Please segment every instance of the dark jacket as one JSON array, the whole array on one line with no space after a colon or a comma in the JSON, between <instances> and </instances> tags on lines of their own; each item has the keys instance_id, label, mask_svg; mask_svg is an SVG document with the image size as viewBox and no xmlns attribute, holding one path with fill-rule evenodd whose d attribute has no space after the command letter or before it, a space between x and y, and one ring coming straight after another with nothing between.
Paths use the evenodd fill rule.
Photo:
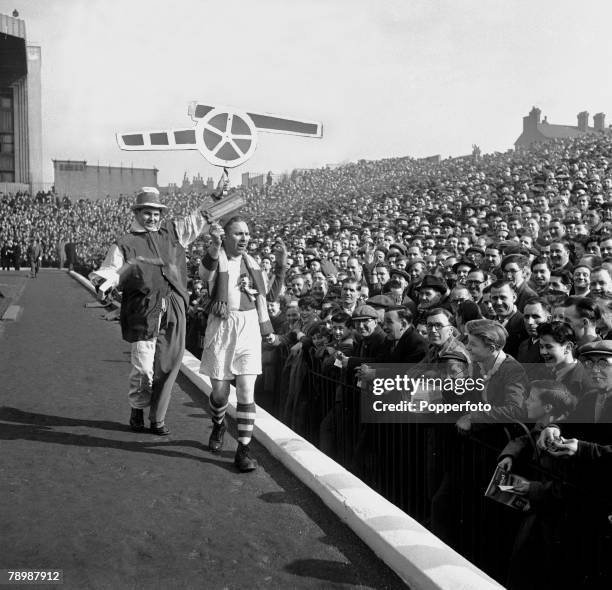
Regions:
<instances>
[{"instance_id":1,"label":"dark jacket","mask_svg":"<svg viewBox=\"0 0 612 590\"><path fill-rule=\"evenodd\" d=\"M134 265L122 278L120 286L122 293L122 301L120 319L123 337L126 341L131 342L152 338L156 332L162 310L162 300L167 297L171 291L175 291L185 302L188 307L187 275L185 250L180 243L174 223L169 220L161 224L158 232L132 232L124 236L117 242L126 262L139 256L148 259L162 258L163 266L144 264Z\"/></svg>"},{"instance_id":2,"label":"dark jacket","mask_svg":"<svg viewBox=\"0 0 612 590\"><path fill-rule=\"evenodd\" d=\"M385 333L378 324L372 334L366 338L354 341L353 349L348 362L348 368L351 369L363 363L378 362L384 362L386 356L388 352L388 345Z\"/></svg>"},{"instance_id":3,"label":"dark jacket","mask_svg":"<svg viewBox=\"0 0 612 590\"><path fill-rule=\"evenodd\" d=\"M526 301L534 297L537 297L537 293L532 289L528 285L527 281L523 281L523 282L516 292L517 294L517 298L516 305L518 310L522 313L524 309Z\"/></svg>"},{"instance_id":4,"label":"dark jacket","mask_svg":"<svg viewBox=\"0 0 612 590\"><path fill-rule=\"evenodd\" d=\"M524 402L528 395L528 389L529 381L526 373L521 364L512 357L508 355L486 385L486 400L492 407L489 412L471 412L471 418L473 423L513 423L517 421L522 421L526 418L524 408ZM475 375L476 379L482 376L479 366ZM485 402L485 395L481 395L481 400Z\"/></svg>"},{"instance_id":5,"label":"dark jacket","mask_svg":"<svg viewBox=\"0 0 612 590\"><path fill-rule=\"evenodd\" d=\"M521 363L524 367L530 380L534 380L555 379L549 368L545 365L543 360L540 355L540 344L538 338L534 343L530 335L519 344L516 360Z\"/></svg>"},{"instance_id":6,"label":"dark jacket","mask_svg":"<svg viewBox=\"0 0 612 590\"><path fill-rule=\"evenodd\" d=\"M385 359L385 362L394 363L418 363L424 358L428 350L428 344L426 339L417 332L414 326L410 326L404 333L398 341Z\"/></svg>"},{"instance_id":7,"label":"dark jacket","mask_svg":"<svg viewBox=\"0 0 612 590\"><path fill-rule=\"evenodd\" d=\"M571 370L560 377L561 378L555 377L556 380L566 385L569 392L578 400L582 398L589 382L589 376L581 362L577 362L575 366Z\"/></svg>"},{"instance_id":8,"label":"dark jacket","mask_svg":"<svg viewBox=\"0 0 612 590\"><path fill-rule=\"evenodd\" d=\"M510 316L505 326L506 331L508 332L508 337L504 348L504 352L516 358L520 343L528 336L524 324L523 314L518 310Z\"/></svg>"}]
</instances>

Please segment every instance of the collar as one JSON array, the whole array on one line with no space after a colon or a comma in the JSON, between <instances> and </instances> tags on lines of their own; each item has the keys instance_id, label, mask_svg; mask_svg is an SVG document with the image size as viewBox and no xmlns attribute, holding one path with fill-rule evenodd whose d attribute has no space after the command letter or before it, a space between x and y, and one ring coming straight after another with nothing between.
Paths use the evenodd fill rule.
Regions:
<instances>
[{"instance_id":1,"label":"collar","mask_svg":"<svg viewBox=\"0 0 612 590\"><path fill-rule=\"evenodd\" d=\"M131 225L130 228L130 232L135 233L142 233L150 231L148 230L135 220L133 220ZM155 230L153 231L157 231L159 230Z\"/></svg>"},{"instance_id":2,"label":"collar","mask_svg":"<svg viewBox=\"0 0 612 590\"><path fill-rule=\"evenodd\" d=\"M498 320L501 324L504 328L510 320L514 317L517 311L516 305L513 309L513 311L503 320Z\"/></svg>"},{"instance_id":3,"label":"collar","mask_svg":"<svg viewBox=\"0 0 612 590\"><path fill-rule=\"evenodd\" d=\"M562 378L575 368L578 363L575 359L573 363L566 364L559 369L552 367L552 371L555 376L557 380Z\"/></svg>"},{"instance_id":4,"label":"collar","mask_svg":"<svg viewBox=\"0 0 612 590\"><path fill-rule=\"evenodd\" d=\"M501 349L497 355L493 367L487 372L485 372L482 363L478 363L479 366L482 372L482 376L485 381L489 381L494 374L498 371L502 363L506 360L507 356Z\"/></svg>"}]
</instances>

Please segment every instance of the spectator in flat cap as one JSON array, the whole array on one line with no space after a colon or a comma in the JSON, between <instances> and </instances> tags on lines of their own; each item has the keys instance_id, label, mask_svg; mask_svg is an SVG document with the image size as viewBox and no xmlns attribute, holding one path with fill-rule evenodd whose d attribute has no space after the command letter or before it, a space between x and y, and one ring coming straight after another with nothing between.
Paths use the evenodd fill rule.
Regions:
<instances>
[{"instance_id":1,"label":"spectator in flat cap","mask_svg":"<svg viewBox=\"0 0 612 590\"><path fill-rule=\"evenodd\" d=\"M387 295L383 295L379 294L369 298L366 302L367 305L372 307L377 310L381 309L385 310L396 305L393 299Z\"/></svg>"},{"instance_id":2,"label":"spectator in flat cap","mask_svg":"<svg viewBox=\"0 0 612 590\"><path fill-rule=\"evenodd\" d=\"M406 255L406 248L404 245L397 243L391 243L389 247L389 254L393 251L397 251L395 252L402 255Z\"/></svg>"},{"instance_id":3,"label":"spectator in flat cap","mask_svg":"<svg viewBox=\"0 0 612 590\"><path fill-rule=\"evenodd\" d=\"M445 280L439 277L432 275L426 275L423 279L420 285L416 290L418 299L417 306L417 319L419 320L425 316L426 312L430 309L438 307L443 307L448 309L448 304L446 301L448 292L448 288Z\"/></svg>"},{"instance_id":4,"label":"spectator in flat cap","mask_svg":"<svg viewBox=\"0 0 612 590\"><path fill-rule=\"evenodd\" d=\"M403 306L409 309L413 313L416 311L416 306L413 299L409 295L410 290L406 272L400 269L391 269L391 278L387 284L387 290L386 294L393 300L394 304Z\"/></svg>"},{"instance_id":5,"label":"spectator in flat cap","mask_svg":"<svg viewBox=\"0 0 612 590\"><path fill-rule=\"evenodd\" d=\"M473 270L477 268L475 264L467 260L461 260L452 265L452 271L455 275L457 284L461 284L465 285L468 273Z\"/></svg>"},{"instance_id":6,"label":"spectator in flat cap","mask_svg":"<svg viewBox=\"0 0 612 590\"><path fill-rule=\"evenodd\" d=\"M485 255L485 251L477 246L470 246L465 252L465 256L469 261L478 266L481 265Z\"/></svg>"},{"instance_id":7,"label":"spectator in flat cap","mask_svg":"<svg viewBox=\"0 0 612 590\"><path fill-rule=\"evenodd\" d=\"M386 342L386 336L379 324L379 313L375 309L368 305L361 305L355 309L351 316L351 324L355 337L355 342L350 355L346 356L341 353L337 353L336 357L342 362L343 366L349 370L347 376L351 383L354 377L354 369L363 363L383 361L388 349Z\"/></svg>"}]
</instances>

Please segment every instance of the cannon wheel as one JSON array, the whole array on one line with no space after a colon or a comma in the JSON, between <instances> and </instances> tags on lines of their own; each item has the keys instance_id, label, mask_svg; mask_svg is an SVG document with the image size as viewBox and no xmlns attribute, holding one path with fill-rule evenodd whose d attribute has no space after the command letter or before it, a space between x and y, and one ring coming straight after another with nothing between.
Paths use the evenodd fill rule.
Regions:
<instances>
[{"instance_id":1,"label":"cannon wheel","mask_svg":"<svg viewBox=\"0 0 612 590\"><path fill-rule=\"evenodd\" d=\"M213 165L233 168L245 163L253 154L257 146L257 133L256 128L252 120L246 113L214 108L197 122L196 129L196 144L202 155Z\"/></svg>"}]
</instances>

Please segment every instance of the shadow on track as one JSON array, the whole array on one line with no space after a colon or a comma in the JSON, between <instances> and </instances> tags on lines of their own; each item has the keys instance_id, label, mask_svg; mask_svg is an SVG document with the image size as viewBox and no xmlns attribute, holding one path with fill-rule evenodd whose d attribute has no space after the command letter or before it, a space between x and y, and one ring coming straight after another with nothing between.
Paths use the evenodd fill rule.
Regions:
<instances>
[{"instance_id":1,"label":"shadow on track","mask_svg":"<svg viewBox=\"0 0 612 590\"><path fill-rule=\"evenodd\" d=\"M1 407L0 412L0 440L27 440L46 443L97 448L106 448L138 453L144 453L166 457L189 459L197 462L214 464L235 475L236 469L225 460L216 460L210 456L199 441L188 440L163 440L147 442L139 441L116 440L84 434L68 433L53 429L53 427L76 427L99 428L123 432L131 432L128 427L118 423L103 421L73 419L21 411L10 407ZM172 447L188 447L209 455L200 456L176 450ZM228 451L218 456L219 459L226 459L234 454Z\"/></svg>"}]
</instances>

